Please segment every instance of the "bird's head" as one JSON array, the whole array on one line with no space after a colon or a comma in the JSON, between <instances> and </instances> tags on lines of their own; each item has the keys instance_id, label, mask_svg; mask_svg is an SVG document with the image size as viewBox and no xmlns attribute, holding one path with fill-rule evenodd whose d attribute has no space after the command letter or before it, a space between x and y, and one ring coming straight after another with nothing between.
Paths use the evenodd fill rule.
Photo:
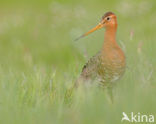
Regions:
<instances>
[{"instance_id":1,"label":"bird's head","mask_svg":"<svg viewBox=\"0 0 156 124\"><path fill-rule=\"evenodd\" d=\"M102 18L101 22L98 24L102 27L109 28L111 28L117 27L117 18L115 14L111 12L107 12L107 14L106 12Z\"/></svg>"},{"instance_id":2,"label":"bird's head","mask_svg":"<svg viewBox=\"0 0 156 124\"><path fill-rule=\"evenodd\" d=\"M83 37L86 36L91 33L97 30L98 29L103 28L103 27L107 29L112 28L112 29L115 28L116 30L117 26L117 18L115 14L111 12L106 12L108 13L105 13L100 22L97 26L92 29L78 38L75 40L78 40Z\"/></svg>"}]
</instances>

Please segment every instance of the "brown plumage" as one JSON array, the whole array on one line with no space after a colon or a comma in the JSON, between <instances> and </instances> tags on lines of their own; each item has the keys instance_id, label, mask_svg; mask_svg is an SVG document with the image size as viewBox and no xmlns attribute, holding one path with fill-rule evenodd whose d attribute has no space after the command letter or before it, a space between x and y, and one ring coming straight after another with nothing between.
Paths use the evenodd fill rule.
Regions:
<instances>
[{"instance_id":1,"label":"brown plumage","mask_svg":"<svg viewBox=\"0 0 156 124\"><path fill-rule=\"evenodd\" d=\"M104 85L107 85L112 84L119 79L123 74L125 70L125 67L126 65L124 52L122 50L118 45L116 41L117 22L117 18L115 14L111 12L107 12L102 18L102 20L96 27L92 29L88 32L81 36L80 38L85 36L89 34L94 31L103 27L106 29L104 38L104 42L102 47L100 51L87 62L83 68L80 76L77 82L77 84L82 82L84 83L90 81L88 82L96 81L100 82Z\"/></svg>"},{"instance_id":2,"label":"brown plumage","mask_svg":"<svg viewBox=\"0 0 156 124\"><path fill-rule=\"evenodd\" d=\"M112 12L108 12L103 15L105 16L102 16L102 19L106 19L104 18L107 17L111 15L116 15Z\"/></svg>"}]
</instances>

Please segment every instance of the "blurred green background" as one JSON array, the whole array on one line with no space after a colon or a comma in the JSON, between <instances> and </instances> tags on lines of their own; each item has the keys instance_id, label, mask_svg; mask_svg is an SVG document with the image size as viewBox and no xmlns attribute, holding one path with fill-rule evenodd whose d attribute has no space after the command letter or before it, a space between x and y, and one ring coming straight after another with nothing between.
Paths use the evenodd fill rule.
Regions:
<instances>
[{"instance_id":1,"label":"blurred green background","mask_svg":"<svg viewBox=\"0 0 156 124\"><path fill-rule=\"evenodd\" d=\"M145 114L154 114L156 118L156 101L155 97L156 91L156 43L156 37L155 33L156 25L156 1L152 0L139 0L135 1L129 0L93 0L80 0L76 1L72 0L23 0L5 1L0 1L0 124L9 124L41 124L45 123L50 124L96 124L121 124L122 112L129 114L131 112ZM108 11L112 11L118 16L118 28L117 39L118 43L125 52L127 60L127 69L125 74L115 87L114 104L110 102L106 92L99 88L93 87L87 89L81 88L72 92L72 96L66 96L66 93L79 75L82 67L88 59L96 53L101 47L104 37L104 29L99 30L87 37L75 43L74 39L98 24L103 14Z\"/></svg>"}]
</instances>

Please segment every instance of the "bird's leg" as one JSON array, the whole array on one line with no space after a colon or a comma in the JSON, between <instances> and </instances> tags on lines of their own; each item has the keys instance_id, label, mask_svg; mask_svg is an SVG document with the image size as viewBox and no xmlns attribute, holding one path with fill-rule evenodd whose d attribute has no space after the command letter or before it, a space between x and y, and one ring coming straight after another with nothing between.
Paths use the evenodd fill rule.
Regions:
<instances>
[{"instance_id":1,"label":"bird's leg","mask_svg":"<svg viewBox=\"0 0 156 124\"><path fill-rule=\"evenodd\" d=\"M113 87L111 86L110 85L107 89L107 93L112 104L114 103L114 98L113 91Z\"/></svg>"}]
</instances>

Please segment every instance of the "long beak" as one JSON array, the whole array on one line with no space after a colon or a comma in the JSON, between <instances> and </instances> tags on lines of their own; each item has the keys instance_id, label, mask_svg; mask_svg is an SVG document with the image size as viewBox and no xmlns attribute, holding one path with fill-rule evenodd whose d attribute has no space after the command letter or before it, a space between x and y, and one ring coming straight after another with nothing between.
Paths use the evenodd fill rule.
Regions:
<instances>
[{"instance_id":1,"label":"long beak","mask_svg":"<svg viewBox=\"0 0 156 124\"><path fill-rule=\"evenodd\" d=\"M101 23L98 24L98 25L86 33L75 39L75 41L76 41L82 38L95 31L98 29L102 28L104 25Z\"/></svg>"}]
</instances>

